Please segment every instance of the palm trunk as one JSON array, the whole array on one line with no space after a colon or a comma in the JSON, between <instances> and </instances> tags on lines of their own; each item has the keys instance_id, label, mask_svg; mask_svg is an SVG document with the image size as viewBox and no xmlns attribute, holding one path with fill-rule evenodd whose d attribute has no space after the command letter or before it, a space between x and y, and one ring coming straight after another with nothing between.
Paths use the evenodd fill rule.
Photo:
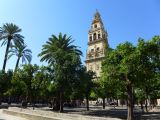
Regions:
<instances>
[{"instance_id":1,"label":"palm trunk","mask_svg":"<svg viewBox=\"0 0 160 120\"><path fill-rule=\"evenodd\" d=\"M15 68L15 72L17 69L19 64L20 58L21 57L18 57Z\"/></svg>"},{"instance_id":2,"label":"palm trunk","mask_svg":"<svg viewBox=\"0 0 160 120\"><path fill-rule=\"evenodd\" d=\"M128 84L127 87L128 101L128 113L127 120L133 120L133 98L132 100L133 96L132 92L132 88L131 84Z\"/></svg>"},{"instance_id":3,"label":"palm trunk","mask_svg":"<svg viewBox=\"0 0 160 120\"><path fill-rule=\"evenodd\" d=\"M5 71L7 61L8 53L10 45L11 39L9 37L8 40L6 50L4 60L3 67L3 71Z\"/></svg>"}]
</instances>

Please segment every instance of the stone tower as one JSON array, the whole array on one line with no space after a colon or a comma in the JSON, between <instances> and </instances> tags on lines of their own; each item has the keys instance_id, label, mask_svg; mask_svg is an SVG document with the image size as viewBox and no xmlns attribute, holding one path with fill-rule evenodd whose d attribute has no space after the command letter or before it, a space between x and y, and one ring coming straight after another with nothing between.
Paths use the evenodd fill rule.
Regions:
<instances>
[{"instance_id":1,"label":"stone tower","mask_svg":"<svg viewBox=\"0 0 160 120\"><path fill-rule=\"evenodd\" d=\"M106 47L108 47L108 41L107 37L108 37L107 33L104 28L103 23L101 19L101 17L98 11L97 10L94 16L94 18L92 22L91 27L88 33L88 48L86 58L86 62L85 60L87 71L89 71L90 70L96 73L96 77L100 77L101 68L101 64L103 60L104 60Z\"/></svg>"}]
</instances>

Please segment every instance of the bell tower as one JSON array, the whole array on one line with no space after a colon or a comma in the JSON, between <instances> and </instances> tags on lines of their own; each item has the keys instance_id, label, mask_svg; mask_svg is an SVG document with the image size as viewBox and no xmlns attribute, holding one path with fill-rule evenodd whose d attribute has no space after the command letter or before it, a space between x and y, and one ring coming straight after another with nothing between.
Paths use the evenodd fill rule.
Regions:
<instances>
[{"instance_id":1,"label":"bell tower","mask_svg":"<svg viewBox=\"0 0 160 120\"><path fill-rule=\"evenodd\" d=\"M103 60L104 60L106 47L108 47L108 37L107 39L108 35L106 31L105 31L103 23L101 19L100 13L96 10L96 13L94 14L94 18L92 22L91 27L88 33L88 47L86 56L86 60L85 60L87 71L91 70L92 71L96 73L96 77L100 77L101 68L101 64Z\"/></svg>"}]
</instances>

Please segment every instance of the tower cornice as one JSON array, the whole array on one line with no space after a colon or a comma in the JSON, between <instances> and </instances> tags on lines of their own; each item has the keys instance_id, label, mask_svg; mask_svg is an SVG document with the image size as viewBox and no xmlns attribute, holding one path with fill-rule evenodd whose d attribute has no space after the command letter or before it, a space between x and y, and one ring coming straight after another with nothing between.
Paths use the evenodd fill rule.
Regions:
<instances>
[{"instance_id":1,"label":"tower cornice","mask_svg":"<svg viewBox=\"0 0 160 120\"><path fill-rule=\"evenodd\" d=\"M98 39L93 41L88 42L88 46L89 45L95 44L103 42L106 43L107 41L107 39L101 38L102 39Z\"/></svg>"},{"instance_id":2,"label":"tower cornice","mask_svg":"<svg viewBox=\"0 0 160 120\"><path fill-rule=\"evenodd\" d=\"M93 29L91 29L87 32L89 33L92 33L100 30L104 31L104 28L97 28Z\"/></svg>"},{"instance_id":3,"label":"tower cornice","mask_svg":"<svg viewBox=\"0 0 160 120\"><path fill-rule=\"evenodd\" d=\"M91 59L87 59L86 58L85 63L88 63L98 61L104 60L105 56L101 56L103 57L95 57Z\"/></svg>"}]
</instances>

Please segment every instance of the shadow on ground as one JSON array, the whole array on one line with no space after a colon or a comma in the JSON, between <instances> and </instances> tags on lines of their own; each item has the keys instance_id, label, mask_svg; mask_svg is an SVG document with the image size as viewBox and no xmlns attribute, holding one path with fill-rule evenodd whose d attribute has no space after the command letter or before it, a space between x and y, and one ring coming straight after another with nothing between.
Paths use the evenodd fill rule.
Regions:
<instances>
[{"instance_id":1,"label":"shadow on ground","mask_svg":"<svg viewBox=\"0 0 160 120\"><path fill-rule=\"evenodd\" d=\"M83 115L91 116L102 117L118 118L119 118L123 120L126 120L127 118L127 109L111 109L107 110L98 110L82 111L67 110L64 112L69 113L77 113ZM142 113L142 112L138 110L134 110L134 120L160 120L160 112L154 112Z\"/></svg>"},{"instance_id":2,"label":"shadow on ground","mask_svg":"<svg viewBox=\"0 0 160 120\"><path fill-rule=\"evenodd\" d=\"M140 120L160 120L160 112L148 112L150 113L146 113L142 115Z\"/></svg>"},{"instance_id":3,"label":"shadow on ground","mask_svg":"<svg viewBox=\"0 0 160 120\"><path fill-rule=\"evenodd\" d=\"M108 110L96 110L90 111L82 112L82 115L96 116L99 117L105 117L118 118L126 120L127 116L127 111L124 109L110 109Z\"/></svg>"}]
</instances>

